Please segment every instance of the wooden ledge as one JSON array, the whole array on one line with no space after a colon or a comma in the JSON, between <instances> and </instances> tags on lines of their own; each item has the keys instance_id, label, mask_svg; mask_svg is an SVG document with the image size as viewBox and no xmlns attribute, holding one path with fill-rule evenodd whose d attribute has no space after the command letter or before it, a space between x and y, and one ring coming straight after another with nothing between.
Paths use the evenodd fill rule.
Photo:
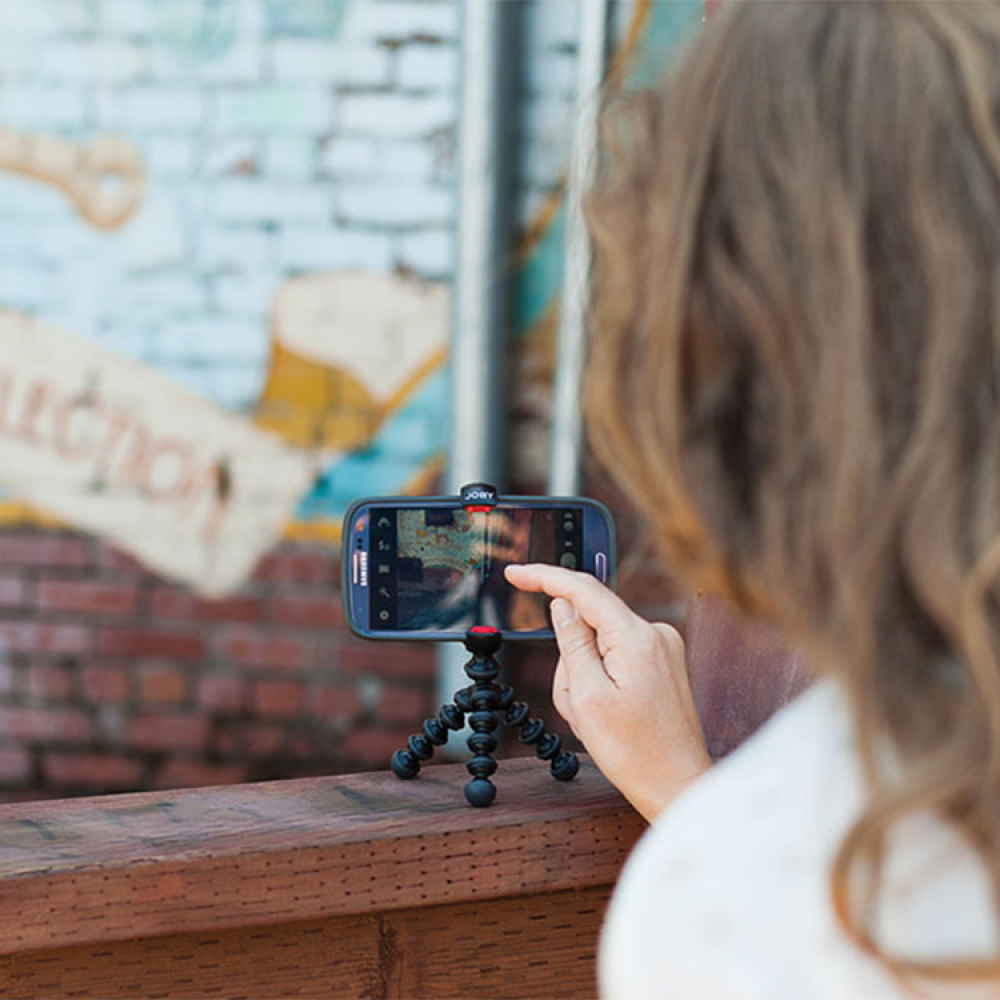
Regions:
<instances>
[{"instance_id":1,"label":"wooden ledge","mask_svg":"<svg viewBox=\"0 0 1000 1000\"><path fill-rule=\"evenodd\" d=\"M415 781L398 781L389 772L0 806L0 906L9 918L0 924L0 954L166 935L266 925L612 885L643 826L642 820L585 758L578 778L567 784L552 781L546 765L531 758L503 761L495 779L500 792L489 809L471 809L461 793L468 776L463 764L430 766Z\"/></svg>"}]
</instances>

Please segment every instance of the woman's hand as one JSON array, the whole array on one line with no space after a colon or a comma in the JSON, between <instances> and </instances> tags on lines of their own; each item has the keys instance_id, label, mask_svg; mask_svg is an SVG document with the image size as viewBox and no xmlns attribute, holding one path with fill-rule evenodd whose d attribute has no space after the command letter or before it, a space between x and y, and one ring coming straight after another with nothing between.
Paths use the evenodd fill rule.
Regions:
<instances>
[{"instance_id":1,"label":"woman's hand","mask_svg":"<svg viewBox=\"0 0 1000 1000\"><path fill-rule=\"evenodd\" d=\"M682 638L671 625L649 623L632 612L623 601L590 575L542 564L510 565L505 572L509 582L520 590L546 593L552 597L551 614L560 654L553 684L553 700L556 708L588 750L598 767L648 821L652 821L681 788L712 766L691 693Z\"/></svg>"}]
</instances>

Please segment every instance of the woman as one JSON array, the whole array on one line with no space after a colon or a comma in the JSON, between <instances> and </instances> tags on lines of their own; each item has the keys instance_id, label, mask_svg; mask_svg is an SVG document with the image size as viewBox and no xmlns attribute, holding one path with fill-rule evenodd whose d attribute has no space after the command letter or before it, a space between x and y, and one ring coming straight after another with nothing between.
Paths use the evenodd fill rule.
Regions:
<instances>
[{"instance_id":1,"label":"woman","mask_svg":"<svg viewBox=\"0 0 1000 1000\"><path fill-rule=\"evenodd\" d=\"M725 595L741 610L778 627L826 677L732 756L711 769L688 685L682 641L671 628L647 624L593 580L554 568L527 566L508 571L515 586L550 594L560 654L554 701L604 772L654 825L627 866L611 908L602 946L602 989L611 997L875 997L1000 994L1000 19L995 3L732 3L711 23L659 89L626 97L607 115L608 162L587 207L597 262L587 417L596 449L657 529L664 556L690 585Z\"/></svg>"}]
</instances>

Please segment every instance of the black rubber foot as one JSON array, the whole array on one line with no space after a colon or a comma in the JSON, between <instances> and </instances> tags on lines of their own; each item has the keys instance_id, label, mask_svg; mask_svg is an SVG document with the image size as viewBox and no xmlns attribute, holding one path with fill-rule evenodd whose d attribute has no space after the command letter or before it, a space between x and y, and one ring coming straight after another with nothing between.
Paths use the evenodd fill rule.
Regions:
<instances>
[{"instance_id":1,"label":"black rubber foot","mask_svg":"<svg viewBox=\"0 0 1000 1000\"><path fill-rule=\"evenodd\" d=\"M469 804L474 807L487 807L492 803L496 795L496 787L487 778L474 778L466 784L464 790L465 796Z\"/></svg>"},{"instance_id":2,"label":"black rubber foot","mask_svg":"<svg viewBox=\"0 0 1000 1000\"><path fill-rule=\"evenodd\" d=\"M394 752L391 758L390 763L391 770L398 778L405 779L410 779L416 777L420 770L420 762L412 752L407 749L399 749Z\"/></svg>"},{"instance_id":3,"label":"black rubber foot","mask_svg":"<svg viewBox=\"0 0 1000 1000\"><path fill-rule=\"evenodd\" d=\"M575 753L564 751L558 754L551 762L550 766L552 775L556 780L563 781L568 781L573 779L577 774L579 770L579 761Z\"/></svg>"}]
</instances>

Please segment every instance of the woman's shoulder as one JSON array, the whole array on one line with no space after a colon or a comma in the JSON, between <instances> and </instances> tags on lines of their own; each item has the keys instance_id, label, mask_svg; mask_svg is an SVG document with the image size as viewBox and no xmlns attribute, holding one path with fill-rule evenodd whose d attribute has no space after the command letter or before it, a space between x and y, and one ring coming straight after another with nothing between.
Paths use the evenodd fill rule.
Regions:
<instances>
[{"instance_id":1,"label":"woman's shoulder","mask_svg":"<svg viewBox=\"0 0 1000 1000\"><path fill-rule=\"evenodd\" d=\"M775 716L762 730L678 797L646 834L627 864L610 909L601 951L601 976L604 995L614 997L898 996L898 988L880 966L854 949L838 928L829 903L828 876L836 850L864 802L864 787L846 695L836 682L824 679Z\"/></svg>"}]
</instances>

